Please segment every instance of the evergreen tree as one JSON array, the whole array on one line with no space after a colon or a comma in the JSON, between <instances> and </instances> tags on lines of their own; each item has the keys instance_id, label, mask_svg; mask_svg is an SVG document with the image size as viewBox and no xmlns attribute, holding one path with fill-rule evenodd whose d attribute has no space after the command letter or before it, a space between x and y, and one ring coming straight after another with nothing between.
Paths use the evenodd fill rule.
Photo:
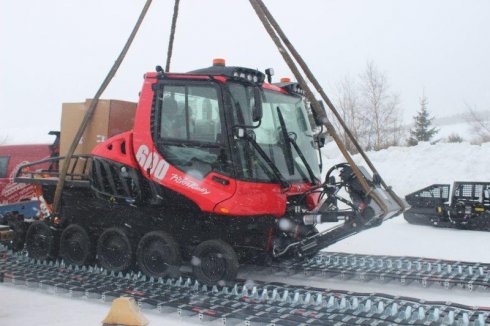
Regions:
<instances>
[{"instance_id":1,"label":"evergreen tree","mask_svg":"<svg viewBox=\"0 0 490 326\"><path fill-rule=\"evenodd\" d=\"M430 141L440 130L432 126L432 121L434 118L429 116L429 113L427 107L428 102L427 98L424 94L420 100L420 109L417 115L413 117L415 124L414 128L410 130L410 136L408 140L408 145L412 146L416 145L419 141Z\"/></svg>"}]
</instances>

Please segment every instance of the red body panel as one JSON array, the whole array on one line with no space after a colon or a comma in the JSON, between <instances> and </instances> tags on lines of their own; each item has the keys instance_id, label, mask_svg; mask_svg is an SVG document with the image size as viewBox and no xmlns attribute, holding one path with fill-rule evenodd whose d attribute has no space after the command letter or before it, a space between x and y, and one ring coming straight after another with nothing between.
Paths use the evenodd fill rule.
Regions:
<instances>
[{"instance_id":1,"label":"red body panel","mask_svg":"<svg viewBox=\"0 0 490 326\"><path fill-rule=\"evenodd\" d=\"M135 159L132 140L132 132L126 132L110 138L106 141L98 145L92 150L92 154L98 156L106 158L111 160L117 162L124 164L133 168L139 168Z\"/></svg>"},{"instance_id":2,"label":"red body panel","mask_svg":"<svg viewBox=\"0 0 490 326\"><path fill-rule=\"evenodd\" d=\"M33 184L19 184L13 182L13 178L19 166L26 163L44 159L50 157L50 152L49 145L44 144L42 145L14 145L0 146L0 157L8 157L8 163L5 177L0 176L0 205L13 203L30 199L36 196L36 186ZM47 163L46 166L41 168L47 168Z\"/></svg>"},{"instance_id":3,"label":"red body panel","mask_svg":"<svg viewBox=\"0 0 490 326\"><path fill-rule=\"evenodd\" d=\"M243 216L264 215L271 215L276 217L280 217L285 214L287 196L285 192L281 190L280 186L276 184L260 183L237 181L237 190L233 197L218 204L215 210L216 213L227 215Z\"/></svg>"}]
</instances>

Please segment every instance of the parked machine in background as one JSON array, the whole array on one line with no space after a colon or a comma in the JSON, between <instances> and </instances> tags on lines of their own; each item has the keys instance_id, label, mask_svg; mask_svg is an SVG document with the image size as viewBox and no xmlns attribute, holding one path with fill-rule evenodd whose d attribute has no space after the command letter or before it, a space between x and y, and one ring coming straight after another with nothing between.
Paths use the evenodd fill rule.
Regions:
<instances>
[{"instance_id":1,"label":"parked machine in background","mask_svg":"<svg viewBox=\"0 0 490 326\"><path fill-rule=\"evenodd\" d=\"M16 211L26 216L32 217L38 214L37 197L39 193L35 185L31 184L16 183L13 179L20 166L27 163L58 156L59 154L59 132L50 132L50 135L54 135L56 138L53 144L36 144L6 145L0 146L0 214L5 214L11 211ZM39 168L50 169L49 163ZM57 168L54 164L51 168Z\"/></svg>"},{"instance_id":2,"label":"parked machine in background","mask_svg":"<svg viewBox=\"0 0 490 326\"><path fill-rule=\"evenodd\" d=\"M42 191L40 186L36 184L24 183L18 183L14 181L14 177L20 167L25 164L43 159L47 159L59 156L59 132L51 132L48 134L56 136L55 141L51 144L36 144L6 145L0 146L0 225L7 225L19 234L19 238L23 238L27 229L27 225L25 225L25 220L32 220L47 212L42 196ZM56 169L58 168L55 162L51 162L37 167L40 169ZM23 241L13 243L14 248L19 248L23 246ZM3 238L5 233L0 231L0 238Z\"/></svg>"},{"instance_id":3,"label":"parked machine in background","mask_svg":"<svg viewBox=\"0 0 490 326\"><path fill-rule=\"evenodd\" d=\"M405 219L411 224L432 225L442 227L453 227L465 229L482 230L490 231L490 182L468 182L458 181L453 184L452 193L450 190L451 185L447 184L435 184L424 188L410 194L405 197L411 208L404 213Z\"/></svg>"}]
</instances>

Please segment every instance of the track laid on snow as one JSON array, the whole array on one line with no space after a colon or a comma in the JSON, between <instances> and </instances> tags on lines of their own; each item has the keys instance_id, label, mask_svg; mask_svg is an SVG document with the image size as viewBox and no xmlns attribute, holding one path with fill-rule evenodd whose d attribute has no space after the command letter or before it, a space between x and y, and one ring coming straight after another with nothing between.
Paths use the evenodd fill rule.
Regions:
<instances>
[{"instance_id":1,"label":"track laid on snow","mask_svg":"<svg viewBox=\"0 0 490 326\"><path fill-rule=\"evenodd\" d=\"M393 281L407 285L411 283L419 284L425 287L437 284L449 289L455 286L469 290L490 290L490 264L414 257L367 255L336 253L321 253L304 262L297 262L291 261L276 265L272 268L290 275L298 273L327 277L339 277L343 279L353 278L363 281L377 280L382 282Z\"/></svg>"},{"instance_id":2,"label":"track laid on snow","mask_svg":"<svg viewBox=\"0 0 490 326\"><path fill-rule=\"evenodd\" d=\"M430 302L413 298L392 296L383 294L373 294L339 291L277 283L237 283L232 286L218 286L208 287L190 279L149 279L139 274L119 274L109 273L96 267L79 267L66 266L58 262L36 262L20 255L6 254L0 259L0 279L5 283L43 289L68 296L107 301L120 296L132 296L142 308L163 311L177 311L183 316L197 315L203 320L213 320L220 319L225 324L235 324L241 322L249 324L300 325L457 325L483 326L490 324L490 310L486 308L471 307L441 302ZM336 263L339 269L349 261L361 265L372 259L379 265L382 257L384 266L390 258L384 256L368 256L337 254L322 254L309 262ZM476 266L471 263L463 263L469 267L479 271L481 267L488 273L488 266ZM441 267L450 265L457 262L440 261ZM393 265L408 264L409 259L399 263L396 258Z\"/></svg>"}]
</instances>

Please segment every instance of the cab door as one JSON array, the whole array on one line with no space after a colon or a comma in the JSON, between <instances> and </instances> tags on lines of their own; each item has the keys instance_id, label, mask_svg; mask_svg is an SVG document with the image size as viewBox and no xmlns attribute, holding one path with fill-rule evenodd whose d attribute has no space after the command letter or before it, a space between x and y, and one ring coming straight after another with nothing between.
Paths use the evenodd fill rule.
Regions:
<instances>
[{"instance_id":1,"label":"cab door","mask_svg":"<svg viewBox=\"0 0 490 326\"><path fill-rule=\"evenodd\" d=\"M203 211L212 212L217 204L233 196L236 186L233 176L230 151L224 115L222 94L220 85L213 81L168 80L158 84L155 88L154 108L152 113L152 135L158 156L168 163L166 167L160 162L155 162L165 170L164 177L158 182L170 189L178 192L194 201Z\"/></svg>"}]
</instances>

